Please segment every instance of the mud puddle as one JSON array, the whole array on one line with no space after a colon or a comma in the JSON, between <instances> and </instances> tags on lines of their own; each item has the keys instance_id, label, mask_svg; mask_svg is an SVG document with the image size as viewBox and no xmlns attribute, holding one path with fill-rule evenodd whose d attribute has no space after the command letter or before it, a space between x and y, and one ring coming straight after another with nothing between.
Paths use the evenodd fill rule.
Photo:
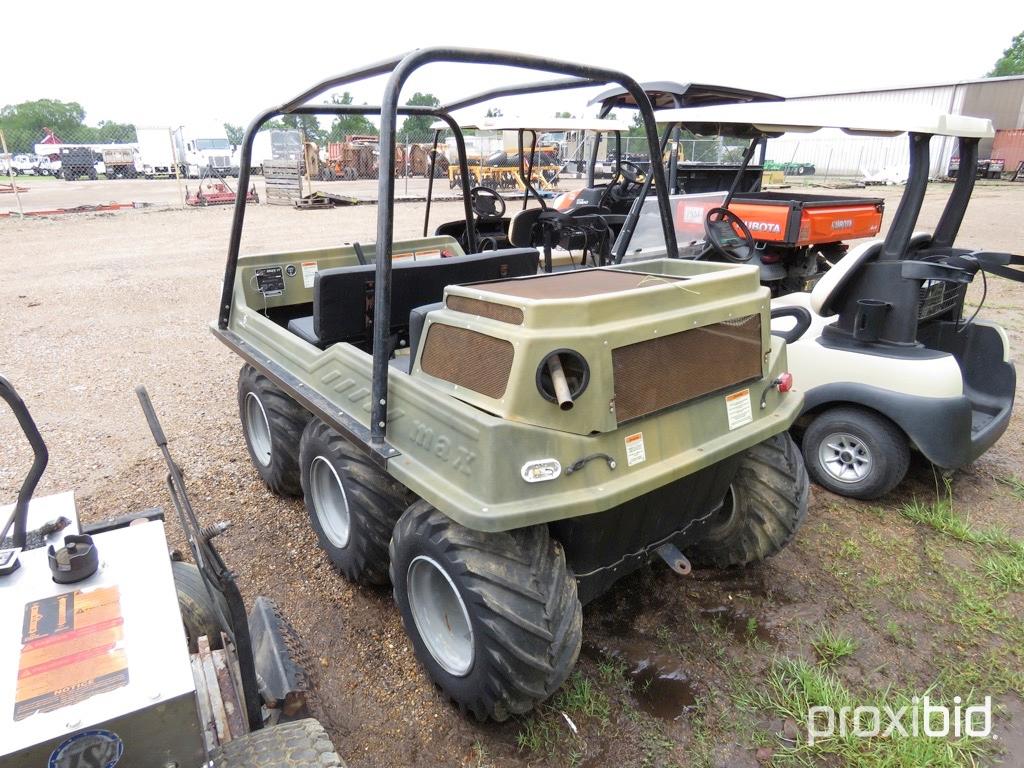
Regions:
<instances>
[{"instance_id":1,"label":"mud puddle","mask_svg":"<svg viewBox=\"0 0 1024 768\"><path fill-rule=\"evenodd\" d=\"M591 659L616 661L624 665L624 674L638 709L654 717L666 720L674 720L694 709L698 703L698 688L683 668L680 660L668 654L656 652L636 642L607 641L585 642L582 653Z\"/></svg>"}]
</instances>

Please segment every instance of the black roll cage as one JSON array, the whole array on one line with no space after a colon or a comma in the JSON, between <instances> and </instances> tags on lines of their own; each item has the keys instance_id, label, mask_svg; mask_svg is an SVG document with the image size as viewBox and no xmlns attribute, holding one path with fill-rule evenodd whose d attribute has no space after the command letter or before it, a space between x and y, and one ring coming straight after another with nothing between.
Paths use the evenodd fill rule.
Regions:
<instances>
[{"instance_id":1,"label":"black roll cage","mask_svg":"<svg viewBox=\"0 0 1024 768\"><path fill-rule=\"evenodd\" d=\"M639 83L623 73L609 69L524 54L467 48L436 47L420 49L325 79L294 98L257 116L248 126L242 140L238 185L229 241L228 253L217 326L223 332L228 326L246 207L245 190L249 188L252 147L257 130L268 120L284 114L352 114L367 108L348 105L311 105L308 101L344 85L383 75L389 76L379 109L380 117L378 187L378 216L376 242L370 432L370 449L380 449L385 442L388 406L388 336L391 298L391 278L393 235L395 146L397 115L431 115L445 121L456 137L462 178L469 179L463 136L449 112L495 98L613 84L623 86L639 105L652 158L658 155L659 143L652 105ZM403 86L414 71L430 63L484 64L533 70L563 76L554 80L494 88L436 108L400 106L398 102ZM652 163L652 174L656 186L668 256L679 256L663 165ZM462 186L468 241L473 248L476 242L468 184ZM641 193L627 217L635 223L645 195Z\"/></svg>"}]
</instances>

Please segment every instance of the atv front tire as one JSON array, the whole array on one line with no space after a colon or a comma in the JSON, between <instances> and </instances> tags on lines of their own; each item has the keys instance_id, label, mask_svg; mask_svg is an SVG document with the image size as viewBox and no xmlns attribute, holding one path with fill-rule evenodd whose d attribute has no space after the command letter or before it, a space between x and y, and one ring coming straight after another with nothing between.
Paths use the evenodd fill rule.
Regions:
<instances>
[{"instance_id":1,"label":"atv front tire","mask_svg":"<svg viewBox=\"0 0 1024 768\"><path fill-rule=\"evenodd\" d=\"M309 718L270 726L235 739L215 749L211 755L213 768L345 768L345 764L337 753L329 737L317 720Z\"/></svg>"},{"instance_id":2,"label":"atv front tire","mask_svg":"<svg viewBox=\"0 0 1024 768\"><path fill-rule=\"evenodd\" d=\"M568 677L577 660L581 644L582 608L577 596L576 582L566 565L563 550L543 525L496 533L483 533L460 526L423 500L410 507L397 523L391 545L391 579L403 622L421 665L449 699L481 721L491 718L498 721L527 712L553 694Z\"/></svg>"},{"instance_id":3,"label":"atv front tire","mask_svg":"<svg viewBox=\"0 0 1024 768\"><path fill-rule=\"evenodd\" d=\"M825 411L815 418L803 433L802 449L808 471L815 482L836 494L866 500L879 498L894 489L905 477L910 461L909 445L904 434L892 421L877 413L863 408L841 407Z\"/></svg>"},{"instance_id":4,"label":"atv front tire","mask_svg":"<svg viewBox=\"0 0 1024 768\"><path fill-rule=\"evenodd\" d=\"M721 568L747 565L775 555L789 544L806 516L809 498L809 481L800 452L789 435L784 431L748 449L742 454L739 466L721 510L703 535L687 552L694 563Z\"/></svg>"},{"instance_id":5,"label":"atv front tire","mask_svg":"<svg viewBox=\"0 0 1024 768\"><path fill-rule=\"evenodd\" d=\"M251 459L265 484L274 492L283 496L297 496L301 494L298 459L300 438L311 416L308 412L271 382L266 376L247 364L242 367L238 383L238 405L246 445Z\"/></svg>"},{"instance_id":6,"label":"atv front tire","mask_svg":"<svg viewBox=\"0 0 1024 768\"><path fill-rule=\"evenodd\" d=\"M318 418L312 418L302 435L299 460L305 506L322 547L333 564L352 582L381 585L388 583L389 544L395 524L405 510L415 499L414 495L370 461L368 456Z\"/></svg>"}]
</instances>

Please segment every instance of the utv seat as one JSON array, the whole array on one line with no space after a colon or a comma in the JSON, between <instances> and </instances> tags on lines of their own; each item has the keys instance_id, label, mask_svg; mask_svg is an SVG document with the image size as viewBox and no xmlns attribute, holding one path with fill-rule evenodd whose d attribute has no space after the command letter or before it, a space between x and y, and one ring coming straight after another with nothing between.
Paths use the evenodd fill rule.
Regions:
<instances>
[{"instance_id":1,"label":"utv seat","mask_svg":"<svg viewBox=\"0 0 1024 768\"><path fill-rule=\"evenodd\" d=\"M447 285L472 283L533 275L537 273L539 255L533 248L513 248L478 254L420 261L399 261L392 264L391 308L388 333L393 339L393 347L409 340L410 313L416 308L442 301ZM372 351L374 302L375 264L367 264L328 269L317 272L314 284L313 315L291 319L287 329L320 349L339 342L351 343L368 352Z\"/></svg>"}]
</instances>

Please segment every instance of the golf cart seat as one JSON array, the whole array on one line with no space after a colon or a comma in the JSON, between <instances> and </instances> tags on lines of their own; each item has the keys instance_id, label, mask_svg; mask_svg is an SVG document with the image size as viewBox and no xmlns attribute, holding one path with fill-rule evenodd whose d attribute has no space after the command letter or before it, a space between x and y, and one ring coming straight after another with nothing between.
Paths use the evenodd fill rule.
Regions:
<instances>
[{"instance_id":1,"label":"golf cart seat","mask_svg":"<svg viewBox=\"0 0 1024 768\"><path fill-rule=\"evenodd\" d=\"M853 248L821 277L810 293L810 308L819 315L828 316L836 314L838 310L834 305L834 299L838 297L842 289L859 270L879 254L883 241L879 239L866 241ZM908 253L913 253L926 247L931 241L931 232L918 231L912 235L908 248Z\"/></svg>"},{"instance_id":2,"label":"golf cart seat","mask_svg":"<svg viewBox=\"0 0 1024 768\"><path fill-rule=\"evenodd\" d=\"M537 274L538 255L535 249L505 249L486 253L420 261L401 261L393 263L390 329L396 347L407 341L410 315L414 308L441 301L446 286ZM289 320L288 329L309 343L321 348L340 342L348 342L371 352L372 340L374 284L376 267L374 263L321 270L315 276L312 315Z\"/></svg>"},{"instance_id":3,"label":"golf cart seat","mask_svg":"<svg viewBox=\"0 0 1024 768\"><path fill-rule=\"evenodd\" d=\"M877 256L881 249L883 242L880 238L862 243L852 249L820 278L810 293L810 308L819 315L828 316L837 313L832 303L846 284L857 274L864 264Z\"/></svg>"},{"instance_id":4,"label":"golf cart seat","mask_svg":"<svg viewBox=\"0 0 1024 768\"><path fill-rule=\"evenodd\" d=\"M513 247L521 248L536 247L534 240L534 232L540 216L547 209L540 207L534 207L518 211L512 216L508 230L508 240Z\"/></svg>"}]
</instances>

